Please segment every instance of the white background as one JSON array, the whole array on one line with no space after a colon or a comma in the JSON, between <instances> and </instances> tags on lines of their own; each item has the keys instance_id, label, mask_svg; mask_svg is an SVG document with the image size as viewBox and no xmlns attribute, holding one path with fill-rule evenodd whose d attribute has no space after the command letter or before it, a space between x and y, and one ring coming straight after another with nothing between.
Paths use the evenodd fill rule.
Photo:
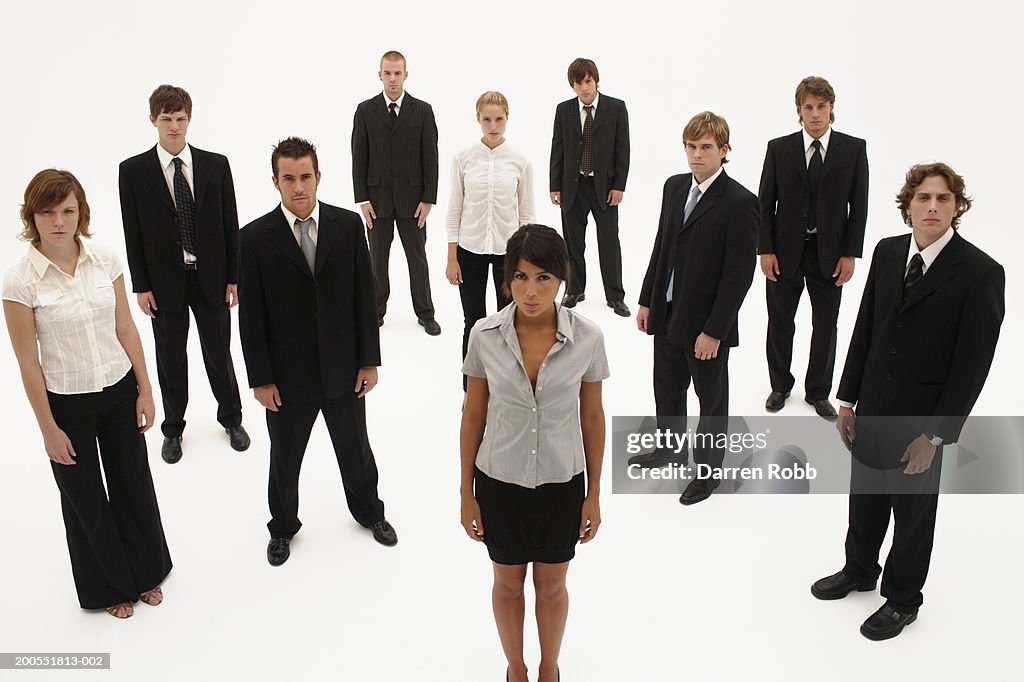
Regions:
<instances>
[{"instance_id":1,"label":"white background","mask_svg":"<svg viewBox=\"0 0 1024 682\"><path fill-rule=\"evenodd\" d=\"M23 189L35 171L52 166L73 170L88 190L96 241L124 254L116 184L118 162L155 144L146 101L153 88L164 81L188 88L195 104L188 142L230 157L242 224L270 210L279 199L270 181L269 149L282 136L302 135L319 145L322 201L352 208L349 144L353 108L380 89L376 74L380 53L397 48L408 57L407 91L433 104L440 132L441 186L427 245L441 338L428 338L414 320L400 245L393 247L391 304L382 336L381 384L368 399L369 428L381 473L380 492L401 539L397 549L380 548L347 514L326 430L317 423L301 481L303 530L285 567L265 563L267 438L261 410L246 389L242 398L253 447L242 455L227 448L193 337L192 400L182 462L170 468L159 459L160 433L149 433L150 457L175 568L165 585L167 602L156 610L141 604L128 622L77 609L57 494L11 350L0 348L0 375L7 385L0 462L0 649L12 652L112 652L113 669L87 679L275 679L498 680L505 668L490 615L488 559L458 527L459 348L462 323L458 293L444 281L444 220L451 156L480 137L472 105L483 90L501 90L512 104L507 140L534 161L539 220L558 227L558 210L547 202L546 171L554 106L573 95L563 75L570 60L583 54L597 61L603 90L628 102L633 157L620 222L627 302L633 310L655 232L663 180L686 168L679 135L690 115L707 108L727 117L733 131L728 173L755 192L767 139L798 130L792 92L802 76L822 74L837 88L836 129L868 139L871 189L865 256L881 237L905 232L892 199L911 163L943 159L965 176L977 203L962 223L962 234L1007 266L1007 312L996 360L975 414L1021 414L1018 303L1023 292L1015 262L1023 245L1019 212L1022 102L1018 89L1020 9L988 2L686 3L380 3L367 10L338 3L74 3L53 1L2 9L3 162L0 166L0 215L8 228L0 269L7 270L25 251L15 237ZM842 566L846 497L721 497L685 510L670 496L613 496L608 487L603 497L604 524L596 542L581 548L570 572L571 612L561 660L565 680L844 679L913 673L933 679L1011 678L1024 554L1018 521L1024 508L1020 497L947 496L941 500L935 550L921 618L894 642L868 643L857 627L881 603L876 592L825 604L810 597L808 584ZM607 415L651 413L651 342L603 305L592 231L589 299L577 309L604 327L613 377L604 385ZM764 284L757 277L740 316L741 345L730 360L733 414L760 414L769 388L764 360ZM838 378L868 264L860 260L840 315ZM784 414L811 414L800 393L810 322L806 299L798 317L796 391ZM154 375L149 322L136 314ZM528 614L529 665L535 670L538 650ZM236 337L234 354L240 385L247 384Z\"/></svg>"}]
</instances>

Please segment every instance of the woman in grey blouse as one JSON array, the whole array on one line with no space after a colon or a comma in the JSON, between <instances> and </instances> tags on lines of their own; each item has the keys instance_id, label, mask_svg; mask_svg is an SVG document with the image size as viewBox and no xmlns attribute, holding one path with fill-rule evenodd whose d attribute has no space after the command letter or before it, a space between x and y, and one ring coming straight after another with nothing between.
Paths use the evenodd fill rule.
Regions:
<instances>
[{"instance_id":1,"label":"woman in grey blouse","mask_svg":"<svg viewBox=\"0 0 1024 682\"><path fill-rule=\"evenodd\" d=\"M552 228L532 224L521 227L507 242L503 287L514 303L473 326L463 370L469 381L461 428L461 523L470 538L486 543L494 569L492 604L499 635L508 663L507 679L516 682L528 680L523 648L525 602L523 588L528 565L532 563L540 650L539 682L555 682L558 678L558 657L567 616L568 600L565 578L576 544L593 540L601 523L598 497L605 436L605 422L600 383L609 376L602 333L594 323L556 304L560 287L569 279L568 257L564 241Z\"/></svg>"},{"instance_id":2,"label":"woman in grey blouse","mask_svg":"<svg viewBox=\"0 0 1024 682\"><path fill-rule=\"evenodd\" d=\"M36 417L60 495L74 579L82 609L104 609L117 618L131 617L135 600L156 606L164 600L160 585L171 568L142 434L154 423L155 407L139 335L129 312L121 264L112 253L86 244L90 214L84 191L72 173L50 169L39 172L27 186L21 213L24 228L20 236L30 243L27 255L6 274L2 294L5 317L26 392Z\"/></svg>"},{"instance_id":3,"label":"woman in grey blouse","mask_svg":"<svg viewBox=\"0 0 1024 682\"><path fill-rule=\"evenodd\" d=\"M463 358L466 354L469 336L473 325L487 315L486 300L488 268L492 270L497 310L504 308L510 301L502 292L503 266L507 240L520 225L535 221L532 166L525 156L510 148L504 137L509 111L507 99L499 92L489 91L482 94L476 102L477 119L482 131L480 142L462 151L453 159L451 175L451 194L447 219L448 253L446 276L450 284L458 286L464 313Z\"/></svg>"}]
</instances>

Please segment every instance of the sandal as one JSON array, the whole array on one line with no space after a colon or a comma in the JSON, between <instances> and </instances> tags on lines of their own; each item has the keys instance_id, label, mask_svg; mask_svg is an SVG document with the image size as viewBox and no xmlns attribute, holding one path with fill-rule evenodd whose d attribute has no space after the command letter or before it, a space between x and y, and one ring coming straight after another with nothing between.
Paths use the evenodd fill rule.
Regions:
<instances>
[{"instance_id":1,"label":"sandal","mask_svg":"<svg viewBox=\"0 0 1024 682\"><path fill-rule=\"evenodd\" d=\"M125 602L104 608L112 616L119 619L127 619L133 615L133 608L131 602Z\"/></svg>"},{"instance_id":2,"label":"sandal","mask_svg":"<svg viewBox=\"0 0 1024 682\"><path fill-rule=\"evenodd\" d=\"M162 603L164 597L160 586L156 586L150 590L141 593L139 597L141 601L151 606L156 606Z\"/></svg>"}]
</instances>

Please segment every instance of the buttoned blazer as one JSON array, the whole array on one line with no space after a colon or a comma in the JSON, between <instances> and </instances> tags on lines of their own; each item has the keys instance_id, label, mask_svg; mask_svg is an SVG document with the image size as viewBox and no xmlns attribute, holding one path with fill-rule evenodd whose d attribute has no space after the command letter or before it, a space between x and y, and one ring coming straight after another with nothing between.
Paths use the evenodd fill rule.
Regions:
<instances>
[{"instance_id":1,"label":"buttoned blazer","mask_svg":"<svg viewBox=\"0 0 1024 682\"><path fill-rule=\"evenodd\" d=\"M622 100L601 93L595 113L592 144L594 182L598 201L604 204L610 189L625 191L630 159L628 116L625 104ZM580 176L579 169L582 141L582 131L578 97L559 103L555 114L550 161L550 192L561 192L561 208L567 210L574 204Z\"/></svg>"},{"instance_id":2,"label":"buttoned blazer","mask_svg":"<svg viewBox=\"0 0 1024 682\"><path fill-rule=\"evenodd\" d=\"M119 166L119 190L127 259L134 293L152 291L159 309L175 310L184 305L186 285L181 236L174 202L155 147L124 161ZM198 262L197 275L203 295L210 304L224 303L226 284L237 282L238 216L232 177L227 157L192 147L196 251Z\"/></svg>"},{"instance_id":3,"label":"buttoned blazer","mask_svg":"<svg viewBox=\"0 0 1024 682\"><path fill-rule=\"evenodd\" d=\"M379 336L373 278L361 219L356 213L321 203L315 258L315 273L311 272L280 206L241 229L240 247L239 316L241 339L250 388L276 383L283 400L319 399L353 392L357 368L380 365Z\"/></svg>"},{"instance_id":4,"label":"buttoned blazer","mask_svg":"<svg viewBox=\"0 0 1024 682\"><path fill-rule=\"evenodd\" d=\"M739 342L737 323L738 312L753 279L758 218L758 205L756 196L723 172L708 188L684 225L683 217L692 182L692 174L673 175L665 182L658 231L638 303L649 308L648 334L667 333L673 342L682 345L693 344L702 331L728 347L737 346ZM666 291L674 268L675 274L673 288L673 312L670 324L666 330Z\"/></svg>"},{"instance_id":5,"label":"buttoned blazer","mask_svg":"<svg viewBox=\"0 0 1024 682\"><path fill-rule=\"evenodd\" d=\"M855 403L858 416L916 416L925 418L916 433L938 434L947 442L957 441L964 421L977 400L989 372L1004 313L1005 274L1002 266L956 233L935 259L904 304L902 294L911 234L883 239L876 245L837 395L840 400Z\"/></svg>"},{"instance_id":6,"label":"buttoned blazer","mask_svg":"<svg viewBox=\"0 0 1024 682\"><path fill-rule=\"evenodd\" d=\"M413 217L419 203L436 204L438 184L438 134L433 112L430 105L406 93L397 121L393 123L383 95L379 94L359 104L354 116L351 144L354 194L356 203L370 201L378 217Z\"/></svg>"},{"instance_id":7,"label":"buttoned blazer","mask_svg":"<svg viewBox=\"0 0 1024 682\"><path fill-rule=\"evenodd\" d=\"M822 275L830 278L840 257L849 256L861 258L867 217L868 187L868 166L865 140L833 130L822 166L816 205L817 248ZM775 253L783 274L793 274L799 267L804 247L810 196L803 133L796 133L771 140L768 144L759 188L760 224L758 235L758 254Z\"/></svg>"}]
</instances>

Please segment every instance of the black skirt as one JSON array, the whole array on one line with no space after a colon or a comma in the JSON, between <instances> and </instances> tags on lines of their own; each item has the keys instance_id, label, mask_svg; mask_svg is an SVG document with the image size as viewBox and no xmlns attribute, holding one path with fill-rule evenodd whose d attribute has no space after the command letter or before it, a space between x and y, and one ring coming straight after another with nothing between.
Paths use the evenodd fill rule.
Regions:
<instances>
[{"instance_id":1,"label":"black skirt","mask_svg":"<svg viewBox=\"0 0 1024 682\"><path fill-rule=\"evenodd\" d=\"M475 468L475 495L481 510L481 519L484 529L484 538L491 560L498 564L515 565L536 562L556 564L570 561L574 556L582 516L581 509L585 496L584 473L577 474L567 482L545 484L533 489L496 480Z\"/></svg>"}]
</instances>

